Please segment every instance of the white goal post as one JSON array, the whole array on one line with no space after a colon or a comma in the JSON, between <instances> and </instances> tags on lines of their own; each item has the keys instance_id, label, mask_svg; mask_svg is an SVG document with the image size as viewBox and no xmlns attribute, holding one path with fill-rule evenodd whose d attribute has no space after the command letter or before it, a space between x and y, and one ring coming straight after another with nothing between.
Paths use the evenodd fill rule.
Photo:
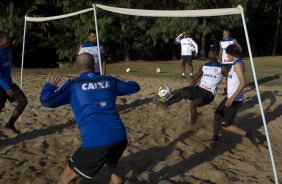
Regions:
<instances>
[{"instance_id":1,"label":"white goal post","mask_svg":"<svg viewBox=\"0 0 282 184\"><path fill-rule=\"evenodd\" d=\"M99 33L97 17L96 8L98 8L115 13L133 16L156 17L208 17L213 16L238 15L240 14L242 19L247 45L254 81L261 114L265 132L267 140L268 148L272 166L274 176L276 184L279 184L277 173L270 140L269 135L262 103L257 80L255 68L252 55L246 24L243 7L240 4L238 7L234 8L211 9L193 10L155 10L133 9L113 7L98 4L92 4L92 8L90 8L83 10L67 14L57 16L47 17L33 17L25 16L24 29L23 42L22 55L21 72L21 76L20 87L23 88L23 76L25 45L26 31L27 33L26 26L27 22L39 22L55 20L59 19L66 18L88 12L93 10L96 31L99 59L100 71L102 74L102 68L100 52L99 39Z\"/></svg>"}]
</instances>

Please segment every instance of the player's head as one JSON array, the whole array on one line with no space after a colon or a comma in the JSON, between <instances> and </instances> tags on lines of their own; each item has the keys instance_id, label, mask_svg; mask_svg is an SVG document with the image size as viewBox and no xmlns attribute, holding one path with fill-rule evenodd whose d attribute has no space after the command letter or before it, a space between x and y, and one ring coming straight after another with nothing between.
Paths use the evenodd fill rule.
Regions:
<instances>
[{"instance_id":1,"label":"player's head","mask_svg":"<svg viewBox=\"0 0 282 184\"><path fill-rule=\"evenodd\" d=\"M0 46L5 48L10 46L10 39L7 32L3 31L0 31Z\"/></svg>"},{"instance_id":2,"label":"player's head","mask_svg":"<svg viewBox=\"0 0 282 184\"><path fill-rule=\"evenodd\" d=\"M79 55L76 58L76 68L80 73L85 72L94 72L95 70L95 63L94 58L91 54L87 53L83 53Z\"/></svg>"},{"instance_id":3,"label":"player's head","mask_svg":"<svg viewBox=\"0 0 282 184\"><path fill-rule=\"evenodd\" d=\"M230 29L228 28L224 28L223 31L223 37L224 39L229 38L229 37L231 33Z\"/></svg>"},{"instance_id":4,"label":"player's head","mask_svg":"<svg viewBox=\"0 0 282 184\"><path fill-rule=\"evenodd\" d=\"M216 49L210 49L208 53L208 58L211 60L217 60L218 58L218 50Z\"/></svg>"},{"instance_id":5,"label":"player's head","mask_svg":"<svg viewBox=\"0 0 282 184\"><path fill-rule=\"evenodd\" d=\"M185 38L189 37L189 33L187 32L183 32L183 37Z\"/></svg>"},{"instance_id":6,"label":"player's head","mask_svg":"<svg viewBox=\"0 0 282 184\"><path fill-rule=\"evenodd\" d=\"M233 61L237 59L237 58L241 58L241 53L240 49L237 45L233 44L232 44L230 45L226 48L226 50L227 56L229 60Z\"/></svg>"},{"instance_id":7,"label":"player's head","mask_svg":"<svg viewBox=\"0 0 282 184\"><path fill-rule=\"evenodd\" d=\"M96 35L96 31L92 29L88 31L88 37L87 35L88 41L92 42L96 42L96 38L97 40Z\"/></svg>"}]
</instances>

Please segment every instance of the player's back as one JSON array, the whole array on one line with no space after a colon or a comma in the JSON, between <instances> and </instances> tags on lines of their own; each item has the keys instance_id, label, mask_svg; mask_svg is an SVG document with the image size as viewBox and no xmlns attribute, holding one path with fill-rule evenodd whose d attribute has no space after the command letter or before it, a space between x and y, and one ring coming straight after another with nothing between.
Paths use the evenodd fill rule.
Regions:
<instances>
[{"instance_id":1,"label":"player's back","mask_svg":"<svg viewBox=\"0 0 282 184\"><path fill-rule=\"evenodd\" d=\"M100 75L96 73L82 73L79 77L71 81L71 96L70 102L76 118L81 134L83 141L83 145L87 147L91 146L91 147L95 146L104 145L110 144L116 141L124 140L126 137L125 128L122 122L116 109L116 97L118 96L131 94L136 92L140 89L137 83L132 81L126 82L122 81L110 76L106 76Z\"/></svg>"}]
</instances>

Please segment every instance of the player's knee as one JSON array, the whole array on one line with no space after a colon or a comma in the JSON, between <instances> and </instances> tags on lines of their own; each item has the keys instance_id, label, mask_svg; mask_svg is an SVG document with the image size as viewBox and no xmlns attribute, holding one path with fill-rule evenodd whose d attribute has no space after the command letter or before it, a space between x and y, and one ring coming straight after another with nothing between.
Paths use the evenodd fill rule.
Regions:
<instances>
[{"instance_id":1,"label":"player's knee","mask_svg":"<svg viewBox=\"0 0 282 184\"><path fill-rule=\"evenodd\" d=\"M63 172L60 176L59 179L59 184L68 184L72 181L72 177L71 179L67 174Z\"/></svg>"},{"instance_id":2,"label":"player's knee","mask_svg":"<svg viewBox=\"0 0 282 184\"><path fill-rule=\"evenodd\" d=\"M24 107L28 104L28 100L25 98L21 98L23 99L18 100L19 104Z\"/></svg>"},{"instance_id":3,"label":"player's knee","mask_svg":"<svg viewBox=\"0 0 282 184\"><path fill-rule=\"evenodd\" d=\"M186 87L184 88L182 88L180 92L180 96L183 98L186 98L188 95L188 88Z\"/></svg>"},{"instance_id":4,"label":"player's knee","mask_svg":"<svg viewBox=\"0 0 282 184\"><path fill-rule=\"evenodd\" d=\"M191 102L190 104L190 108L194 108L192 109L197 108L197 105L193 102Z\"/></svg>"}]
</instances>

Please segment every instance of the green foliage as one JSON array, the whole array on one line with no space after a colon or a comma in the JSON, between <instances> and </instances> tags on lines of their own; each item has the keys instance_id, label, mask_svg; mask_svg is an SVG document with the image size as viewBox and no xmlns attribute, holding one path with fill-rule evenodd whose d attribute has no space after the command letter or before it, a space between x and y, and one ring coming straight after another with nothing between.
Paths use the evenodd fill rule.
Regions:
<instances>
[{"instance_id":1,"label":"green foliage","mask_svg":"<svg viewBox=\"0 0 282 184\"><path fill-rule=\"evenodd\" d=\"M164 55L169 59L175 56L174 50L176 47L174 41L175 37L180 33L184 31L190 32L192 36L199 44L202 37L217 32L221 32L223 27L227 27L238 30L242 32L242 25L240 15L210 17L188 18L165 18L141 17L121 15L97 9L99 36L100 40L104 42L105 46L106 55L110 61L124 60L124 58L141 59L161 59L160 56ZM94 19L92 10L91 12L64 19L37 23L28 23L28 32L27 43L34 48L54 48L61 59L68 58L68 60L73 60L77 52L79 45L86 40L87 33L89 29L95 29ZM260 16L260 21L256 23L257 27L262 28L264 23L270 25L269 18L278 11L274 8L278 3L274 0L269 0L265 1L261 0L250 1L238 0L228 0L224 1L216 0L157 0L153 1L143 0L136 1L132 0L115 1L109 0L95 2L111 6L141 9L164 10L187 10L236 7L240 4L244 7L248 8L247 15L252 19L256 16ZM7 1L3 0L0 4L1 11L0 14L0 29L6 30L12 35L16 35L19 45L22 35L23 19L24 14L40 17L60 15L70 13L91 7L93 2L89 0L82 1L68 0L36 0L14 1ZM263 19L264 14L269 15L268 19Z\"/></svg>"}]
</instances>

